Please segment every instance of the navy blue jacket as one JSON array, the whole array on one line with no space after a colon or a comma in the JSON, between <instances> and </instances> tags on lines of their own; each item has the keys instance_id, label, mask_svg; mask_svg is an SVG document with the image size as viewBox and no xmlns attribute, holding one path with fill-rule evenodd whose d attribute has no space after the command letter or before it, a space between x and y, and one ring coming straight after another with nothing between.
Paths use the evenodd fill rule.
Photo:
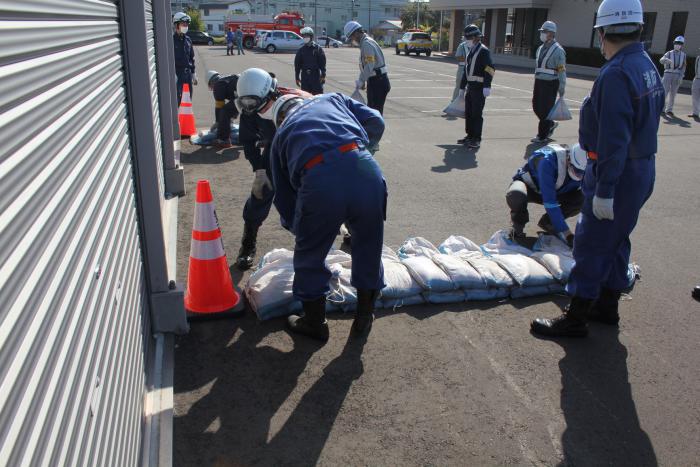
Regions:
<instances>
[{"instance_id":1,"label":"navy blue jacket","mask_svg":"<svg viewBox=\"0 0 700 467\"><path fill-rule=\"evenodd\" d=\"M316 43L314 42L308 45L305 45L299 48L296 54L294 62L295 70L295 76L296 80L302 79L300 75L302 70L312 70L314 73L320 71L321 77L326 77L326 58L323 49Z\"/></svg>"},{"instance_id":2,"label":"navy blue jacket","mask_svg":"<svg viewBox=\"0 0 700 467\"><path fill-rule=\"evenodd\" d=\"M178 77L184 77L194 75L195 73L194 49L190 38L184 34L174 33L174 53L176 73Z\"/></svg>"},{"instance_id":3,"label":"navy blue jacket","mask_svg":"<svg viewBox=\"0 0 700 467\"><path fill-rule=\"evenodd\" d=\"M580 111L579 142L584 149L597 155L596 172L596 196L603 198L614 198L616 185L628 158L644 158L655 154L657 150L657 136L661 113L664 105L664 92L660 76L655 65L645 51L642 43L635 43L625 47L603 66L599 75L594 84L590 95L584 102Z\"/></svg>"},{"instance_id":4,"label":"navy blue jacket","mask_svg":"<svg viewBox=\"0 0 700 467\"><path fill-rule=\"evenodd\" d=\"M480 80L477 84L481 85L485 88L491 88L492 80L495 73L495 68L488 48L480 43L470 49L465 61L465 69L459 89L465 89L468 83L475 83L468 80L470 71L473 63L473 72L472 76Z\"/></svg>"}]
</instances>

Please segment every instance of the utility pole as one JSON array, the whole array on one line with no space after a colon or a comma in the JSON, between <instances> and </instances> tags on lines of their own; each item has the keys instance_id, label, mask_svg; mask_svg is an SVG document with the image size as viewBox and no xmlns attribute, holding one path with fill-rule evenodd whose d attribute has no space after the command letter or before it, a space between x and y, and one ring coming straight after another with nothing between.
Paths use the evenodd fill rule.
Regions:
<instances>
[{"instance_id":1,"label":"utility pole","mask_svg":"<svg viewBox=\"0 0 700 467\"><path fill-rule=\"evenodd\" d=\"M317 34L317 0L314 0L314 34Z\"/></svg>"},{"instance_id":2,"label":"utility pole","mask_svg":"<svg viewBox=\"0 0 700 467\"><path fill-rule=\"evenodd\" d=\"M444 10L441 10L440 22L438 38L438 51L441 52L441 41L443 25L443 16Z\"/></svg>"},{"instance_id":3,"label":"utility pole","mask_svg":"<svg viewBox=\"0 0 700 467\"><path fill-rule=\"evenodd\" d=\"M416 24L415 29L419 29L419 22L420 4L420 0L416 0L415 2L417 7L416 18Z\"/></svg>"},{"instance_id":4,"label":"utility pole","mask_svg":"<svg viewBox=\"0 0 700 467\"><path fill-rule=\"evenodd\" d=\"M367 24L369 34L371 37L371 0L368 0L368 26Z\"/></svg>"}]
</instances>

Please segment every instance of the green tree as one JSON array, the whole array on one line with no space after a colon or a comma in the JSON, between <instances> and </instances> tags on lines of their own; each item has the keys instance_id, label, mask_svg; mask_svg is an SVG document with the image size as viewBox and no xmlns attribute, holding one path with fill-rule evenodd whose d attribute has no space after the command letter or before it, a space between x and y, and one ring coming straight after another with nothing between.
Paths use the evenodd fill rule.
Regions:
<instances>
[{"instance_id":1,"label":"green tree","mask_svg":"<svg viewBox=\"0 0 700 467\"><path fill-rule=\"evenodd\" d=\"M402 22L402 26L404 30L411 29L416 29L416 20L417 8L420 8L420 24L418 28L427 31L435 32L439 29L440 16L440 12L427 9L426 5L416 2L411 2L401 10L400 18Z\"/></svg>"},{"instance_id":2,"label":"green tree","mask_svg":"<svg viewBox=\"0 0 700 467\"><path fill-rule=\"evenodd\" d=\"M194 31L204 31L204 25L201 19L200 11L192 8L186 8L185 12L191 19L190 23L189 28Z\"/></svg>"}]
</instances>

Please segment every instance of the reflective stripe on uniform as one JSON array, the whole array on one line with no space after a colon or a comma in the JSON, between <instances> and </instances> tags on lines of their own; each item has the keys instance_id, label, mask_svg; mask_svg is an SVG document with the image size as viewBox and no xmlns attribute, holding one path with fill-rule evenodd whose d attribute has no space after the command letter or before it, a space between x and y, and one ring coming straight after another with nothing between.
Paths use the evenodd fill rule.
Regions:
<instances>
[{"instance_id":1,"label":"reflective stripe on uniform","mask_svg":"<svg viewBox=\"0 0 700 467\"><path fill-rule=\"evenodd\" d=\"M475 64L480 53L484 48L483 44L479 44L479 47L472 57L467 74L467 82L479 82L483 83L484 80L483 77L477 77L473 76Z\"/></svg>"},{"instance_id":2,"label":"reflective stripe on uniform","mask_svg":"<svg viewBox=\"0 0 700 467\"><path fill-rule=\"evenodd\" d=\"M190 256L192 259L203 260L212 260L222 258L225 254L221 237L215 240L204 241L193 239L191 241L191 251Z\"/></svg>"},{"instance_id":3,"label":"reflective stripe on uniform","mask_svg":"<svg viewBox=\"0 0 700 467\"><path fill-rule=\"evenodd\" d=\"M541 63L541 68L540 65L539 55L542 49L540 48L537 55L536 60L536 65L535 74L539 73L551 75L556 75L557 71L554 69L550 69L546 67L546 66L554 51L559 49L562 47L555 41L548 50Z\"/></svg>"}]
</instances>

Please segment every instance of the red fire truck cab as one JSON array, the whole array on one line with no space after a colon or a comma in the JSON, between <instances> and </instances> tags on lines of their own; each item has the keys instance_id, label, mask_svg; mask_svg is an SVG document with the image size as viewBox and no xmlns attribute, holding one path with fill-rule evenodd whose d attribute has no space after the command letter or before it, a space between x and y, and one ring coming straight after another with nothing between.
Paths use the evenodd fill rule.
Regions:
<instances>
[{"instance_id":1,"label":"red fire truck cab","mask_svg":"<svg viewBox=\"0 0 700 467\"><path fill-rule=\"evenodd\" d=\"M255 44L255 36L257 30L283 30L292 31L299 34L305 23L302 13L296 12L289 12L285 11L273 17L262 15L234 15L228 18L225 22L225 31L228 32L230 28L235 32L240 26L244 35L243 41L246 48L252 48Z\"/></svg>"}]
</instances>

